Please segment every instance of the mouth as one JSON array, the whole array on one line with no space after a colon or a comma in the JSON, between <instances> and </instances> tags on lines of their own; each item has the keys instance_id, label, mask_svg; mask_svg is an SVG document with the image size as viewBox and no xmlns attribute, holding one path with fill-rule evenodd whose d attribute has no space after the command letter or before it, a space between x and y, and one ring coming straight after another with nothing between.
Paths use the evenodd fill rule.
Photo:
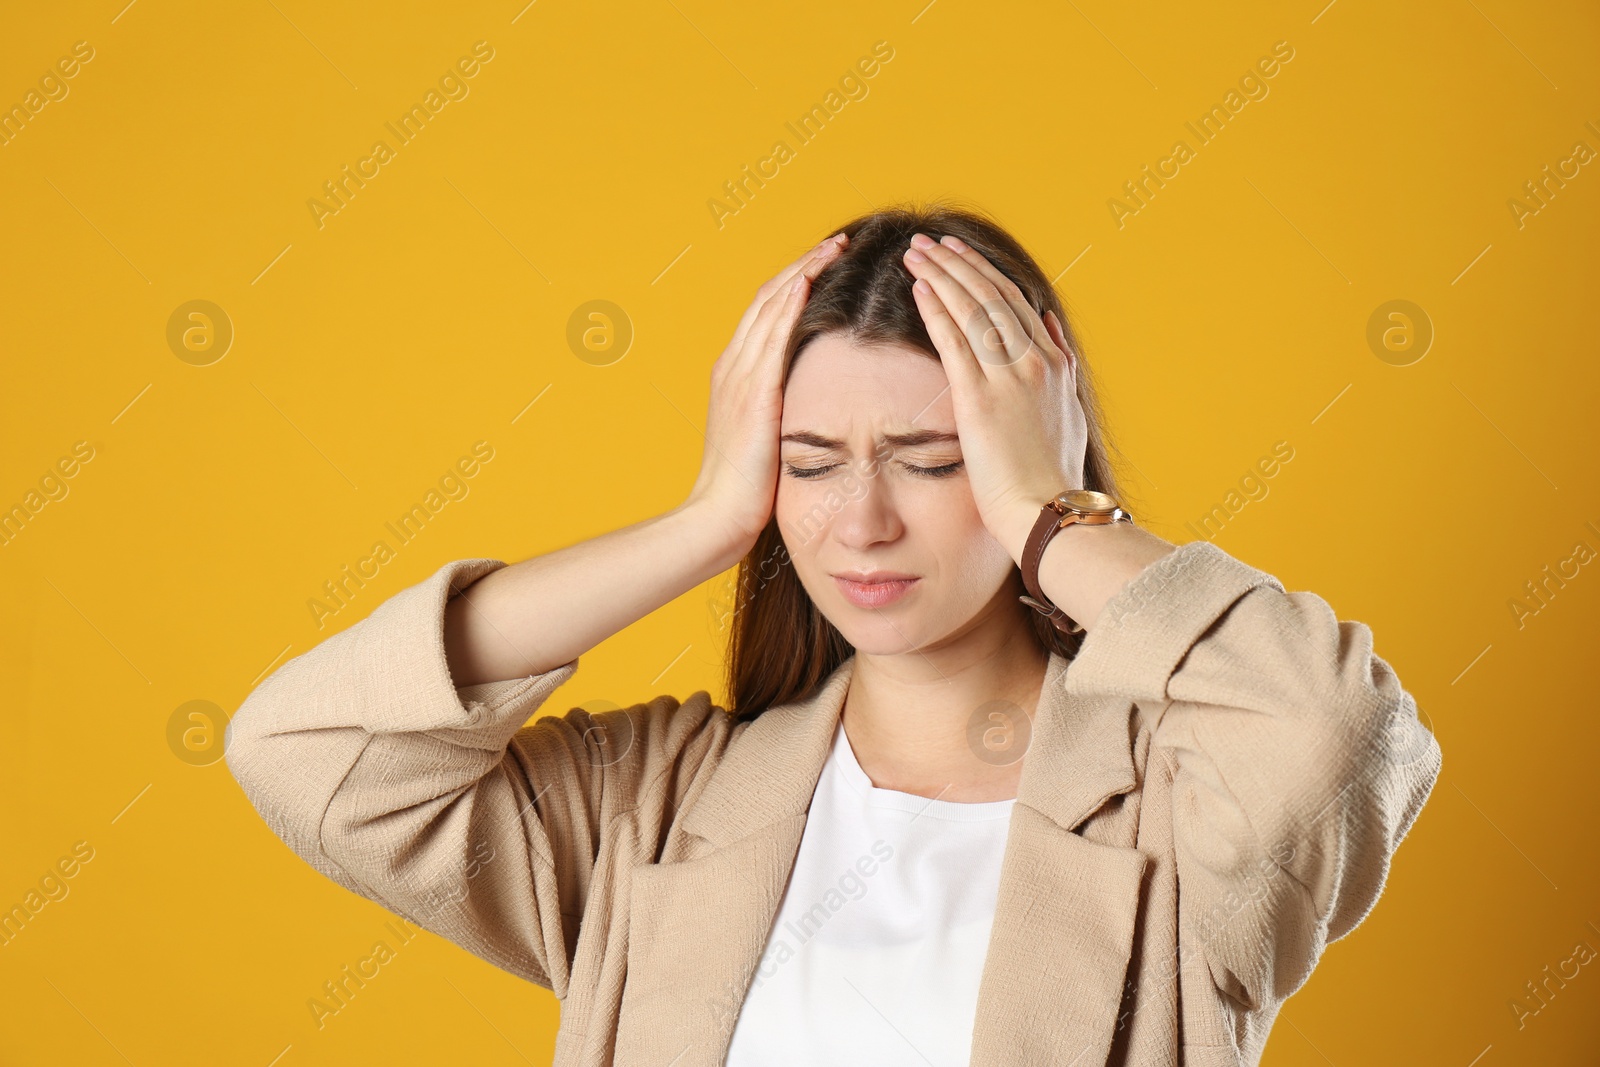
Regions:
<instances>
[{"instance_id":1,"label":"mouth","mask_svg":"<svg viewBox=\"0 0 1600 1067\"><path fill-rule=\"evenodd\" d=\"M873 572L865 575L832 575L845 598L859 607L872 608L883 607L900 599L909 593L920 581L920 577L897 574L893 572Z\"/></svg>"}]
</instances>

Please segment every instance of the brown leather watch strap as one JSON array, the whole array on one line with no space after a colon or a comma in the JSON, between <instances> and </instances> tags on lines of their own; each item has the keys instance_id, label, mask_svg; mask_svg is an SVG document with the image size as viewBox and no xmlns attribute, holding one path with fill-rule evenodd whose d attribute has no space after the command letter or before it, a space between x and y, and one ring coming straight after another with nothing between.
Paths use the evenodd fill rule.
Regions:
<instances>
[{"instance_id":1,"label":"brown leather watch strap","mask_svg":"<svg viewBox=\"0 0 1600 1067\"><path fill-rule=\"evenodd\" d=\"M1085 632L1083 628L1048 600L1039 584L1038 571L1045 549L1050 541L1065 524L1105 525L1120 521L1133 522L1132 515L1119 507L1106 514L1082 515L1068 511L1055 498L1043 506L1025 544L1020 569L1028 595L1018 599L1047 617L1057 632L1071 635Z\"/></svg>"},{"instance_id":2,"label":"brown leather watch strap","mask_svg":"<svg viewBox=\"0 0 1600 1067\"><path fill-rule=\"evenodd\" d=\"M1063 514L1052 501L1043 506L1025 544L1022 560L1021 572L1029 595L1020 600L1046 616L1056 630L1066 634L1082 633L1083 629L1049 601L1038 582L1038 569L1046 546L1059 530Z\"/></svg>"}]
</instances>

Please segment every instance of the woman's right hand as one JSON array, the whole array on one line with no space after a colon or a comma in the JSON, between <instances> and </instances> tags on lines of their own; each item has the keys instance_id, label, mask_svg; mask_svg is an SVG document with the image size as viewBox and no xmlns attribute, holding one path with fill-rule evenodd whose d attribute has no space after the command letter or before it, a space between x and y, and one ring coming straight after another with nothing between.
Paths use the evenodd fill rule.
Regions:
<instances>
[{"instance_id":1,"label":"woman's right hand","mask_svg":"<svg viewBox=\"0 0 1600 1067\"><path fill-rule=\"evenodd\" d=\"M705 451L700 473L683 508L701 512L726 536L728 558L743 558L770 520L777 488L784 366L782 362L791 333L808 298L810 284L840 253L849 239L842 232L820 243L762 285L740 321L733 338L712 368Z\"/></svg>"}]
</instances>

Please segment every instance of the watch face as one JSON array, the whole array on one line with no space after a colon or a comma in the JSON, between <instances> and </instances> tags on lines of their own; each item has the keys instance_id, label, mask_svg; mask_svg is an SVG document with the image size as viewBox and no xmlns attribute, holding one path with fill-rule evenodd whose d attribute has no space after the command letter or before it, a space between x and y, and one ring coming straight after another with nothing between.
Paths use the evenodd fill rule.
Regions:
<instances>
[{"instance_id":1,"label":"watch face","mask_svg":"<svg viewBox=\"0 0 1600 1067\"><path fill-rule=\"evenodd\" d=\"M1081 489L1063 491L1056 499L1060 504L1077 511L1091 513L1106 513L1117 507L1116 501L1110 495L1097 491Z\"/></svg>"}]
</instances>

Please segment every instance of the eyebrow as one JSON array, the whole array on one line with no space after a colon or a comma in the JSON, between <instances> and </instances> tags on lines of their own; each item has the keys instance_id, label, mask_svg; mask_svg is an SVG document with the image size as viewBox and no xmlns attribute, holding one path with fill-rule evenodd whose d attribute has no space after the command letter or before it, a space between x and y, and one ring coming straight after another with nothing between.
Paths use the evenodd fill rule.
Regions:
<instances>
[{"instance_id":1,"label":"eyebrow","mask_svg":"<svg viewBox=\"0 0 1600 1067\"><path fill-rule=\"evenodd\" d=\"M959 443L959 436L955 433L929 429L921 429L906 433L882 435L879 440L893 446L910 448L928 444L945 443ZM780 436L780 442L791 442L826 449L844 449L845 442L811 431L797 431Z\"/></svg>"}]
</instances>

